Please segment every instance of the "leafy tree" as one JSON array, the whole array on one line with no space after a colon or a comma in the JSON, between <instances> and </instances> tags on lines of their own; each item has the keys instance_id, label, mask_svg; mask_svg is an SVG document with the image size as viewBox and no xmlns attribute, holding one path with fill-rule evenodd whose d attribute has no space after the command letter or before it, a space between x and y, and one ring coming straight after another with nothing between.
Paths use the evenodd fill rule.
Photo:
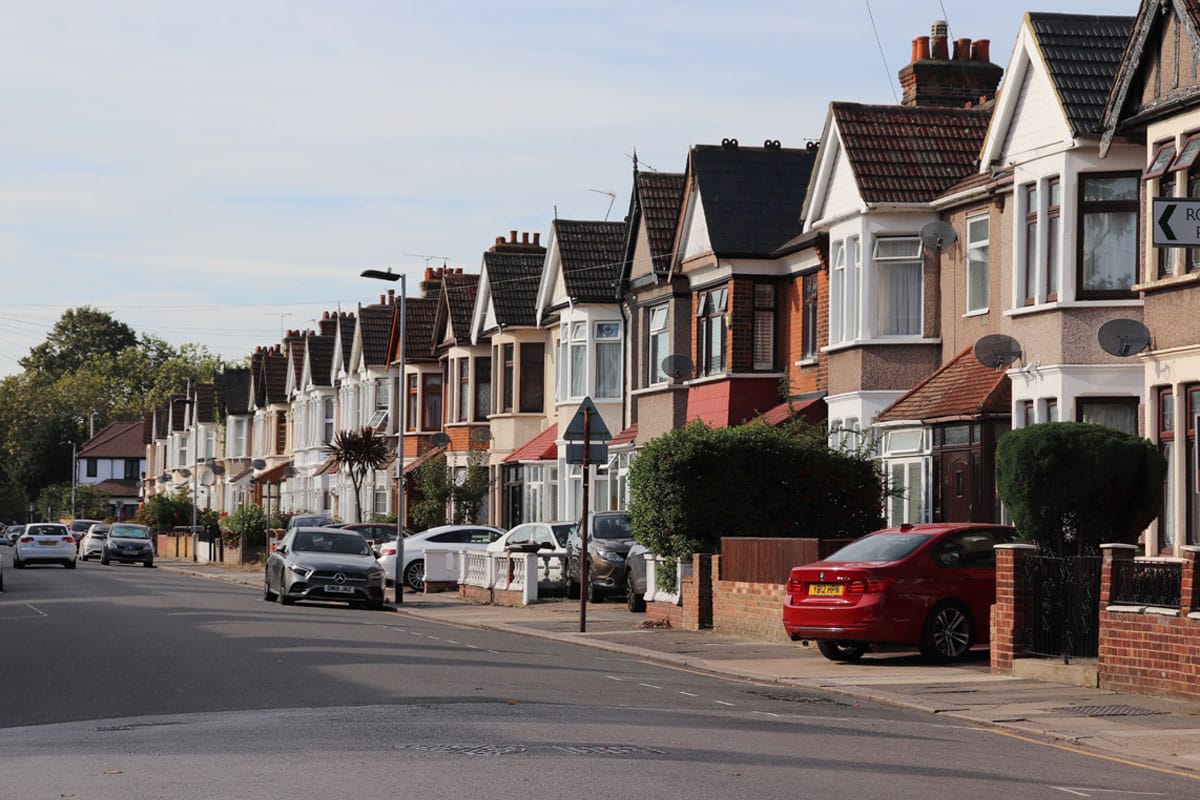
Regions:
<instances>
[{"instance_id":1,"label":"leafy tree","mask_svg":"<svg viewBox=\"0 0 1200 800\"><path fill-rule=\"evenodd\" d=\"M111 516L112 508L109 503L110 495L87 484L77 484L74 493L74 518L104 520ZM49 519L63 519L71 517L72 507L72 488L70 483L57 483L44 487L35 501L34 507L41 513L45 513Z\"/></svg>"},{"instance_id":2,"label":"leafy tree","mask_svg":"<svg viewBox=\"0 0 1200 800\"><path fill-rule=\"evenodd\" d=\"M259 507L250 503L245 503L239 507L223 521L222 528L224 538L232 546L244 545L255 546L263 546L266 542L267 517L264 511Z\"/></svg>"},{"instance_id":3,"label":"leafy tree","mask_svg":"<svg viewBox=\"0 0 1200 800\"><path fill-rule=\"evenodd\" d=\"M426 462L415 471L416 499L408 513L420 529L446 524L449 520L456 524L463 524L477 521L481 515L490 485L484 458L486 452L483 448L471 447L467 453L467 466L462 472L449 467L445 454L440 454Z\"/></svg>"},{"instance_id":4,"label":"leafy tree","mask_svg":"<svg viewBox=\"0 0 1200 800\"><path fill-rule=\"evenodd\" d=\"M998 441L996 456L996 481L998 493L1021 535L1058 554L1079 554L1104 543L1136 543L1139 535L1160 513L1167 464L1150 441L1093 423L1053 422L1032 425L1011 431Z\"/></svg>"},{"instance_id":5,"label":"leafy tree","mask_svg":"<svg viewBox=\"0 0 1200 800\"><path fill-rule=\"evenodd\" d=\"M114 355L137 343L136 332L127 325L118 321L107 313L88 306L75 309L67 309L56 323L45 341L31 349L29 355L18 361L23 368L55 380L86 365L100 355Z\"/></svg>"},{"instance_id":6,"label":"leafy tree","mask_svg":"<svg viewBox=\"0 0 1200 800\"><path fill-rule=\"evenodd\" d=\"M721 537L745 536L768 537L816 536L826 538L852 538L882 526L883 481L874 462L866 455L830 450L824 437L808 426L791 425L778 428L760 423L713 429L698 421L653 439L639 453L630 466L631 503L630 510L635 537L657 555L684 557L696 552L717 552Z\"/></svg>"},{"instance_id":7,"label":"leafy tree","mask_svg":"<svg viewBox=\"0 0 1200 800\"><path fill-rule=\"evenodd\" d=\"M387 462L389 455L386 440L377 434L373 428L365 426L360 429L340 431L334 437L328 449L341 469L345 469L354 489L355 511L355 522L362 521L361 492L366 478L369 473L380 468Z\"/></svg>"}]
</instances>

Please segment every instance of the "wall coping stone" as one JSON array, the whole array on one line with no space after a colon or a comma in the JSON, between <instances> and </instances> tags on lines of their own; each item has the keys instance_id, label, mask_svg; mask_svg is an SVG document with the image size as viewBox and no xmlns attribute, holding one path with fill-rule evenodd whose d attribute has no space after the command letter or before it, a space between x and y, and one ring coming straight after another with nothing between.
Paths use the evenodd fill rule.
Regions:
<instances>
[{"instance_id":1,"label":"wall coping stone","mask_svg":"<svg viewBox=\"0 0 1200 800\"><path fill-rule=\"evenodd\" d=\"M1200 620L1200 612L1194 611L1188 614L1187 619Z\"/></svg>"},{"instance_id":2,"label":"wall coping stone","mask_svg":"<svg viewBox=\"0 0 1200 800\"><path fill-rule=\"evenodd\" d=\"M994 546L994 549L1001 550L1035 550L1037 549L1036 545L1023 543L1002 543Z\"/></svg>"},{"instance_id":3,"label":"wall coping stone","mask_svg":"<svg viewBox=\"0 0 1200 800\"><path fill-rule=\"evenodd\" d=\"M1196 553L1200 553L1200 545L1183 545L1180 549L1185 552Z\"/></svg>"},{"instance_id":4,"label":"wall coping stone","mask_svg":"<svg viewBox=\"0 0 1200 800\"><path fill-rule=\"evenodd\" d=\"M1141 614L1145 612L1146 608L1145 606L1128 605L1108 605L1105 610L1109 612L1120 613L1132 613Z\"/></svg>"},{"instance_id":5,"label":"wall coping stone","mask_svg":"<svg viewBox=\"0 0 1200 800\"><path fill-rule=\"evenodd\" d=\"M1178 617L1180 609L1174 608L1176 609L1161 607L1147 607L1144 613L1148 615L1155 615L1167 617Z\"/></svg>"},{"instance_id":6,"label":"wall coping stone","mask_svg":"<svg viewBox=\"0 0 1200 800\"><path fill-rule=\"evenodd\" d=\"M1119 543L1106 543L1100 545L1100 550L1120 550L1137 551L1137 545Z\"/></svg>"}]
</instances>

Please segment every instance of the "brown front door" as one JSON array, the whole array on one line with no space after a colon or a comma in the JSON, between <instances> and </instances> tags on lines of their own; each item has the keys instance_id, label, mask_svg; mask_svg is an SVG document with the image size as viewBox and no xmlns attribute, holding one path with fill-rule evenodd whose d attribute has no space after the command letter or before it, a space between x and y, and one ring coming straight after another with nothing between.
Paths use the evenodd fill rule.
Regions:
<instances>
[{"instance_id":1,"label":"brown front door","mask_svg":"<svg viewBox=\"0 0 1200 800\"><path fill-rule=\"evenodd\" d=\"M941 479L940 488L942 503L943 521L950 522L965 522L974 521L974 499L976 492L970 466L970 451L954 451L939 453Z\"/></svg>"}]
</instances>

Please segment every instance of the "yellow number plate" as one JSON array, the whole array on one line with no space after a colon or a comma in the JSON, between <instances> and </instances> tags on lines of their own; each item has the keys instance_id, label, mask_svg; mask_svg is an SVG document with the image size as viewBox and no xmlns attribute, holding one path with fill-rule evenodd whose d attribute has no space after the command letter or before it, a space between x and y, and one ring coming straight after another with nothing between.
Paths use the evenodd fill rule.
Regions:
<instances>
[{"instance_id":1,"label":"yellow number plate","mask_svg":"<svg viewBox=\"0 0 1200 800\"><path fill-rule=\"evenodd\" d=\"M844 588L843 584L811 584L809 587L809 596L842 596Z\"/></svg>"}]
</instances>

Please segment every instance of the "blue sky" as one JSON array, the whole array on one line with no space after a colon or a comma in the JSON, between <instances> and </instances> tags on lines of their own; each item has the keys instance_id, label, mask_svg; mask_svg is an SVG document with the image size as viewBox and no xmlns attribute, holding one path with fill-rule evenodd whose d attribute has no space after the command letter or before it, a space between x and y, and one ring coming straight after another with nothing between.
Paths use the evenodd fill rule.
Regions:
<instances>
[{"instance_id":1,"label":"blue sky","mask_svg":"<svg viewBox=\"0 0 1200 800\"><path fill-rule=\"evenodd\" d=\"M0 375L11 374L67 308L90 305L172 343L195 342L232 361L279 340L281 328L312 328L321 312L375 301L387 285L358 277L363 268L404 268L414 283L427 263L477 270L484 250L510 230L547 232L551 219L621 219L627 207L634 149L644 167L682 171L688 147L734 137L749 145L770 138L795 147L820 136L829 101L896 102L898 70L910 60L912 38L928 34L933 19L948 19L952 38L990 39L992 61L1005 66L1021 21L1020 6L971 0L850 0L841 3L674 0L592 3L518 2L271 2L79 1L7 4L0 36L0 93L6 105L0 146ZM1138 2L1046 0L1033 10L1134 15Z\"/></svg>"}]
</instances>

